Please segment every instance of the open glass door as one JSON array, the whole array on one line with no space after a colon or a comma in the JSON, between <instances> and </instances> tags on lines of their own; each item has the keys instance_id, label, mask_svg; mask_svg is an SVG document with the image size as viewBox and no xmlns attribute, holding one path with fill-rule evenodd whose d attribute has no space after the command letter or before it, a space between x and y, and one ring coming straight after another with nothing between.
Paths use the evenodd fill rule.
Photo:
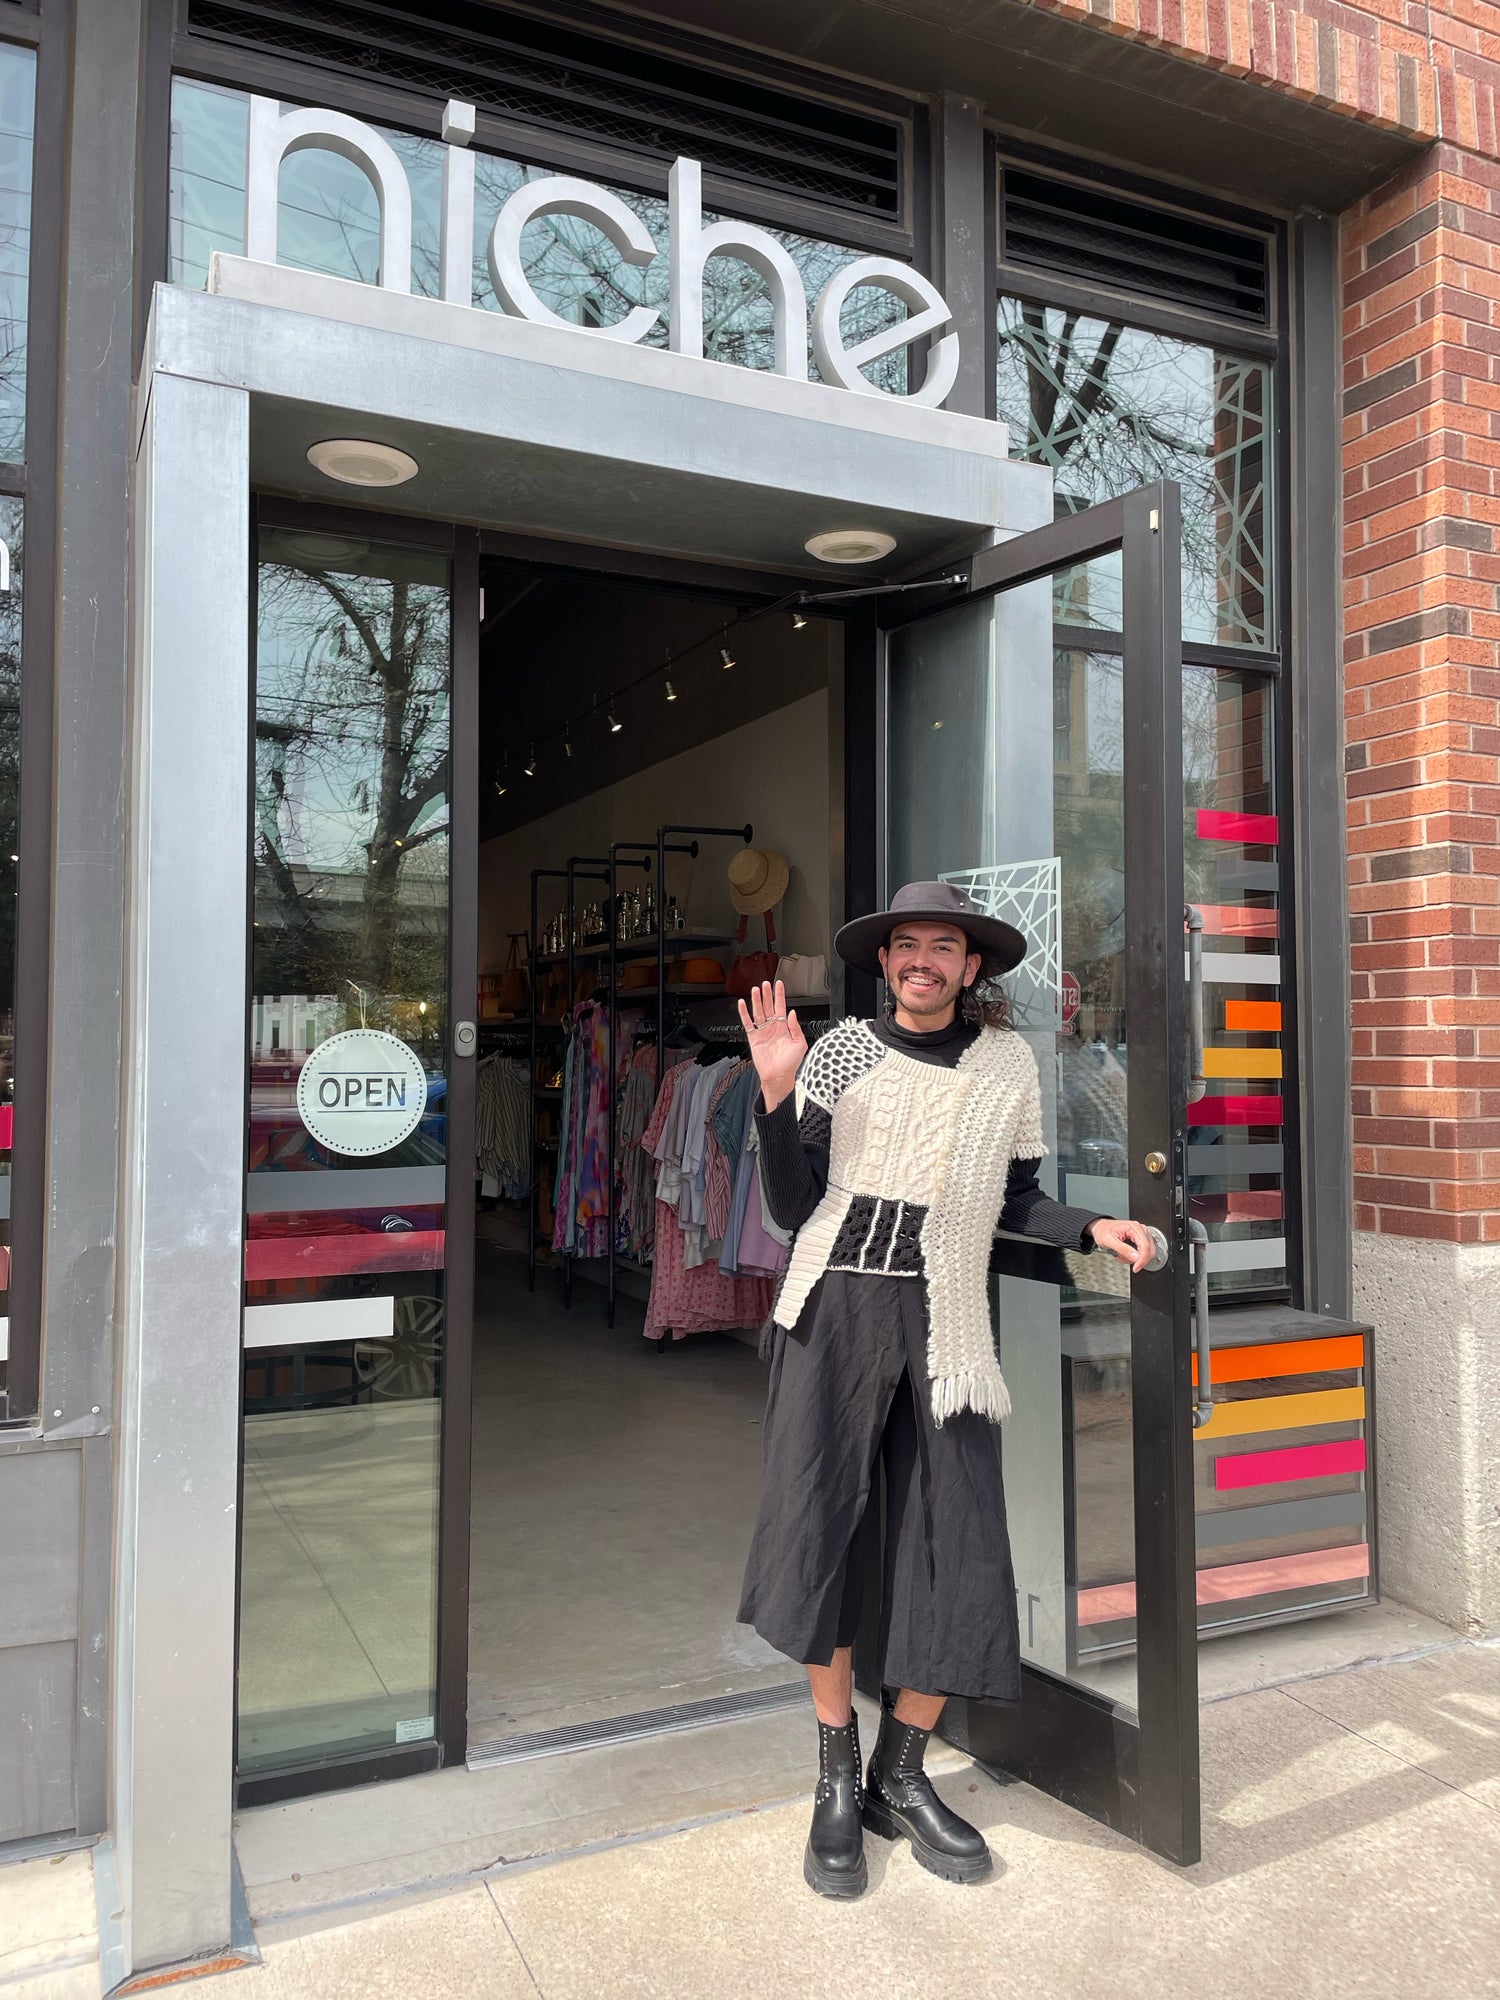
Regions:
<instances>
[{"instance_id":1,"label":"open glass door","mask_svg":"<svg viewBox=\"0 0 1500 2000\"><path fill-rule=\"evenodd\" d=\"M962 601L892 615L887 648L888 885L943 876L1026 932L1032 947L1013 983L1015 1018L1039 1059L1048 1152L1043 1181L1064 1202L1153 1224L1170 1246L1164 1267L1136 1278L1103 1254L1058 1256L1018 1242L1002 1243L992 1293L997 1339L1014 1406L1002 1447L1026 1686L1019 1708L950 1701L943 1732L983 1762L1010 1770L1182 1864L1200 1853L1192 1449L1194 1404L1186 1142L1188 1049L1184 946L1180 499L1175 483L1159 483L978 553Z\"/></svg>"}]
</instances>

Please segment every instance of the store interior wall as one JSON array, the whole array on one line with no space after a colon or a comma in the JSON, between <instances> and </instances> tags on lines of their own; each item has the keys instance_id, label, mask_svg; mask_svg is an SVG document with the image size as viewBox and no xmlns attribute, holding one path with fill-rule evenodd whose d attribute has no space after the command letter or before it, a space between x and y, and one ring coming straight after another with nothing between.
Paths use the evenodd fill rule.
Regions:
<instances>
[{"instance_id":1,"label":"store interior wall","mask_svg":"<svg viewBox=\"0 0 1500 2000\"><path fill-rule=\"evenodd\" d=\"M504 965L508 934L529 928L530 870L558 866L572 854L604 855L613 840L651 840L659 823L752 824L754 846L781 850L792 870L786 897L774 914L778 946L785 953L826 953L830 881L827 689L819 688L802 699L619 781L480 846L480 971L497 971ZM723 843L705 843L698 860L670 859L666 892L677 895L689 927L732 933L737 921L730 904L726 868L734 850ZM562 884L549 883L540 905L544 919L559 901ZM761 944L760 919L752 919L748 944L753 950ZM593 884L582 884L579 893L592 900Z\"/></svg>"}]
</instances>

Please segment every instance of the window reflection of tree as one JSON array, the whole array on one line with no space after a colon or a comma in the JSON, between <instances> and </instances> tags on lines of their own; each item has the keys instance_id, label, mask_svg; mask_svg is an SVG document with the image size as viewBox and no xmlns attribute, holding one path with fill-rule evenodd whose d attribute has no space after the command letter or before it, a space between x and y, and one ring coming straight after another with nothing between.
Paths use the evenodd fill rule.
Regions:
<instances>
[{"instance_id":1,"label":"window reflection of tree","mask_svg":"<svg viewBox=\"0 0 1500 2000\"><path fill-rule=\"evenodd\" d=\"M439 994L443 991L446 926L449 617L447 586L267 561L260 568L260 657L257 706L256 841L257 988L262 991L345 993L350 980L375 995Z\"/></svg>"},{"instance_id":2,"label":"window reflection of tree","mask_svg":"<svg viewBox=\"0 0 1500 2000\"><path fill-rule=\"evenodd\" d=\"M1162 477L1182 486L1186 625L1190 635L1230 643L1266 643L1266 583L1264 457L1267 371L1263 365L1169 336L1008 297L999 303L998 412L1010 425L1016 455L1050 466L1056 478L1056 512L1069 513ZM1062 622L1116 623L1118 586L1104 586L1104 603L1096 602L1102 581L1097 566L1070 572L1061 580L1057 613Z\"/></svg>"}]
</instances>

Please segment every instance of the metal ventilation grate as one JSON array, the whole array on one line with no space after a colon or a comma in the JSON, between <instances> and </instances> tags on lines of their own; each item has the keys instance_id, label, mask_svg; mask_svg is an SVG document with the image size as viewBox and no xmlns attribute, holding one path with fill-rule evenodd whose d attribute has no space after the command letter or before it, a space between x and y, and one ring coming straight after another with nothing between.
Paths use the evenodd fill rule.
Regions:
<instances>
[{"instance_id":1,"label":"metal ventilation grate","mask_svg":"<svg viewBox=\"0 0 1500 2000\"><path fill-rule=\"evenodd\" d=\"M442 100L451 96L571 140L612 144L659 161L690 155L715 175L887 218L900 216L902 125L725 74L622 42L462 0L416 8L357 0L188 0L187 19L192 36L262 55L274 52L324 70L379 80Z\"/></svg>"},{"instance_id":2,"label":"metal ventilation grate","mask_svg":"<svg viewBox=\"0 0 1500 2000\"><path fill-rule=\"evenodd\" d=\"M1266 324L1270 315L1267 244L1253 235L1017 169L1005 169L1002 184L1002 257L1007 267L1041 273L1092 287L1100 286L1250 324Z\"/></svg>"}]
</instances>

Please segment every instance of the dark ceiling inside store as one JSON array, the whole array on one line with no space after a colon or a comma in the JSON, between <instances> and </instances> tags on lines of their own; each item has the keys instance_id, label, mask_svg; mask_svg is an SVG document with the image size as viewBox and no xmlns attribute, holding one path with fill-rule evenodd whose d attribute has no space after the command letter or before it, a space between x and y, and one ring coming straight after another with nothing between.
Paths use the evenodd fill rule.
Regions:
<instances>
[{"instance_id":1,"label":"dark ceiling inside store","mask_svg":"<svg viewBox=\"0 0 1500 2000\"><path fill-rule=\"evenodd\" d=\"M506 560L484 566L485 613L480 658L480 838L493 838L802 698L826 684L840 629L837 620L811 617L800 632L783 611L739 625L735 603L550 572ZM662 665L666 654L683 655L669 671L677 699L668 702ZM718 649L726 642L735 666L725 670ZM612 702L622 728L612 733L607 716ZM498 797L494 780L503 769L506 791ZM524 774L535 745L536 775ZM568 724L572 755L561 741Z\"/></svg>"}]
</instances>

